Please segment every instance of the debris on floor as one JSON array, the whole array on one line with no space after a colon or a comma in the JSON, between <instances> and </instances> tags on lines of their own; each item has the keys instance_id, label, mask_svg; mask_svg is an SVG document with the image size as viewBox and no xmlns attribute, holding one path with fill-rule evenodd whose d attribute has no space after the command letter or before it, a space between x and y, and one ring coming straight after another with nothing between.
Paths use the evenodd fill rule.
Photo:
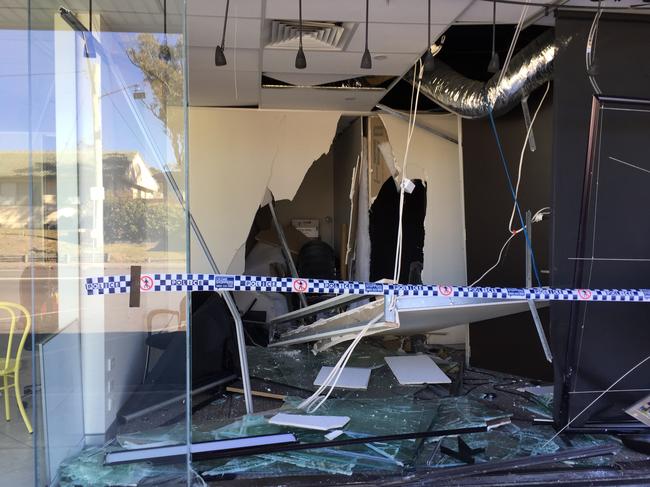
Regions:
<instances>
[{"instance_id":1,"label":"debris on floor","mask_svg":"<svg viewBox=\"0 0 650 487\"><path fill-rule=\"evenodd\" d=\"M415 472L447 472L471 476L470 465L498 468L513 461L539 458L541 463L550 463L548 455L561 454L565 461L554 462L564 468L609 468L623 455L626 461L640 457L611 436L561 435L555 439L553 426L539 423L551 417L552 395L549 389L539 388L525 379L489 371L466 368L462 365L464 351L442 346L427 351L426 356L451 379L451 384L402 385L386 364L385 357L417 357L402 351L402 342L386 344L370 339L360 344L348 365L372 370L367 389L337 388L315 415L308 415L297 406L316 389L314 383L322 368L334 365L346 346L340 344L315 356L307 347L280 349L250 347L248 351L253 388L266 395L255 397L257 413L245 414L241 393L224 392L193 414L192 421L192 441L197 442L289 433L294 435L298 442L248 454L236 452L228 457L192 461L193 468L208 482L235 478L252 479L277 475L287 479L293 477L339 475L348 477L358 475L402 476ZM74 486L91 477L106 486L134 485L158 475L175 475L183 471L184 465L165 465L164 471L145 462L105 467L103 459L108 451L185 443L186 423L182 417L176 423L154 429L132 430L117 435L115 441L103 448L91 448L63 464L61 486ZM345 417L345 421L317 430L300 427L295 421L272 421L279 416L292 418ZM612 455L618 448L625 452Z\"/></svg>"}]
</instances>

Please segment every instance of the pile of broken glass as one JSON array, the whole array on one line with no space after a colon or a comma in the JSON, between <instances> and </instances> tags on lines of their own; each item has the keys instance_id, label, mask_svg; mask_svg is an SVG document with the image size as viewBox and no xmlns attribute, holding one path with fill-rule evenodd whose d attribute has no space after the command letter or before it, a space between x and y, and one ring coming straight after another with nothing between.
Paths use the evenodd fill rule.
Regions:
<instances>
[{"instance_id":1,"label":"pile of broken glass","mask_svg":"<svg viewBox=\"0 0 650 487\"><path fill-rule=\"evenodd\" d=\"M291 433L300 445L313 444L314 448L258 451L254 454L192 461L192 469L204 479L282 477L312 475L407 475L414 472L455 468L461 466L547 455L573 449L611 444L617 440L606 436L573 435L569 444L549 425L533 423L531 418L546 419L551 417L552 395L520 392L526 381L493 373L464 370L462 384L456 383L460 379L458 354L448 353L443 349L430 357L454 380L451 385L403 385L398 382L384 360L385 355L396 355L379 343L363 342L347 366L368 368L373 371L366 389L338 389L314 414L322 416L343 416L349 418L348 423L334 431L323 431L269 423L278 412L303 415L307 413L296 406L315 390L314 379L323 366L333 365L342 351L336 347L314 356L307 348L268 349L259 347L249 347L250 372L257 389L286 390L281 399L256 399L256 408L264 411L243 415L243 398L235 393L222 393L192 418L191 435L193 442L198 442ZM177 423L141 432L122 433L102 448L89 448L64 462L60 471L60 484L64 486L85 485L90 478L94 485L146 485L146 479L182 475L185 464L144 461L115 465L104 465L106 452L185 444L187 423L182 417ZM577 459L573 464L600 465L613 463L611 455ZM416 433L450 431L456 434L426 436ZM369 440L352 444L345 440Z\"/></svg>"}]
</instances>

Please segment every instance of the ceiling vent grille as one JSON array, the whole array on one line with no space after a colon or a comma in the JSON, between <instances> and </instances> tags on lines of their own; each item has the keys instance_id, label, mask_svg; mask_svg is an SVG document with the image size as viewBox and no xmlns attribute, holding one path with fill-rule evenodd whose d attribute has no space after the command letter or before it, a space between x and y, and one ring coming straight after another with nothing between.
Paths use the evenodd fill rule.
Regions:
<instances>
[{"instance_id":1,"label":"ceiling vent grille","mask_svg":"<svg viewBox=\"0 0 650 487\"><path fill-rule=\"evenodd\" d=\"M330 22L303 21L303 45L305 50L338 51L342 51L347 44L356 24L352 23ZM288 20L272 20L270 27L270 39L266 46L267 48L286 49L297 49L299 44L300 27L298 21Z\"/></svg>"}]
</instances>

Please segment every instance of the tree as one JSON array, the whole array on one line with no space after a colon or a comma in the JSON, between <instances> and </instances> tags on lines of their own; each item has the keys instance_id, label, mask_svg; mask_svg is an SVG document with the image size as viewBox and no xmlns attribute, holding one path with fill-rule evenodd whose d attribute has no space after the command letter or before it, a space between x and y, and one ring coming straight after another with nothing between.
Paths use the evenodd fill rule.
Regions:
<instances>
[{"instance_id":1,"label":"tree","mask_svg":"<svg viewBox=\"0 0 650 487\"><path fill-rule=\"evenodd\" d=\"M144 80L149 86L154 98L152 102L143 101L153 115L161 121L168 136L175 155L176 163L180 166L183 162L184 134L184 127L182 123L175 123L169 119L168 107L182 107L184 102L184 75L183 68L184 50L181 38L174 44L168 45L166 40L162 45L154 34L142 33L137 36L137 47L128 49L127 54L132 64L139 68L144 76Z\"/></svg>"}]
</instances>

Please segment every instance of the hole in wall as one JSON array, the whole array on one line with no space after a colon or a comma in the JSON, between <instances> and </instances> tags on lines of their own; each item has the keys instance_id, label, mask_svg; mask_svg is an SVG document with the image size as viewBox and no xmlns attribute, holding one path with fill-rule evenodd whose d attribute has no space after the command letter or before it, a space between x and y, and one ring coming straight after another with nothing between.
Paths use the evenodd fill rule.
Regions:
<instances>
[{"instance_id":1,"label":"hole in wall","mask_svg":"<svg viewBox=\"0 0 650 487\"><path fill-rule=\"evenodd\" d=\"M399 207L400 193L396 186L394 179L390 177L384 182L370 209L369 231L371 243L370 276L370 281L393 277L399 216ZM405 194L403 217L403 234L401 270L399 278L399 283L409 283L419 278L424 257L423 253L425 232L424 227L424 221L426 214L426 188L421 180L414 180L415 188L411 194Z\"/></svg>"}]
</instances>

